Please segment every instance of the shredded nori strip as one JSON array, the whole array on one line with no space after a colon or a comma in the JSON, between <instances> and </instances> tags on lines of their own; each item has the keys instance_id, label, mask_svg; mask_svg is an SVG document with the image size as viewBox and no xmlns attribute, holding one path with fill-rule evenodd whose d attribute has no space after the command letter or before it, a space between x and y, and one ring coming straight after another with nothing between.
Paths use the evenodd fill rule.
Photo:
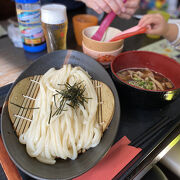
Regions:
<instances>
[{"instance_id":1,"label":"shredded nori strip","mask_svg":"<svg viewBox=\"0 0 180 180\"><path fill-rule=\"evenodd\" d=\"M56 90L57 93L61 95L61 98L59 106L53 114L52 117L55 115L60 115L62 111L65 111L64 107L65 105L66 104L72 108L74 109L80 106L81 104L85 109L85 101L87 104L87 99L91 99L84 96L85 88L85 87L82 83L82 81L78 83L74 83L74 85L71 85L68 83L63 84L65 87L64 89L60 91ZM56 99L54 97L54 101L56 108L57 106ZM62 84L58 84L61 85L63 85Z\"/></svg>"}]
</instances>

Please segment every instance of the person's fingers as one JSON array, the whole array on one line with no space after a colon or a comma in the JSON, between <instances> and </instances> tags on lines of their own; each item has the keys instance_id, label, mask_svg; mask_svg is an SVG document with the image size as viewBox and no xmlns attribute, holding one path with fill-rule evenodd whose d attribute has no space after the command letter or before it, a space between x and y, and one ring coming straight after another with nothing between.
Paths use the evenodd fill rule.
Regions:
<instances>
[{"instance_id":1,"label":"person's fingers","mask_svg":"<svg viewBox=\"0 0 180 180\"><path fill-rule=\"evenodd\" d=\"M165 22L165 20L162 15L158 14L150 14L143 16L141 20L140 20L138 25L143 26L145 26L143 25L148 23L145 21L149 21L149 19L152 19L150 20L156 24L163 23Z\"/></svg>"},{"instance_id":2,"label":"person's fingers","mask_svg":"<svg viewBox=\"0 0 180 180\"><path fill-rule=\"evenodd\" d=\"M160 19L155 17L157 16L153 15L150 14L148 15L143 16L141 20L139 21L138 25L143 27L148 25L149 24L153 23L157 23L159 20Z\"/></svg>"},{"instance_id":3,"label":"person's fingers","mask_svg":"<svg viewBox=\"0 0 180 180\"><path fill-rule=\"evenodd\" d=\"M110 13L111 11L111 9L107 3L103 0L98 0L96 1L99 7L101 7L101 9L107 13Z\"/></svg>"},{"instance_id":4,"label":"person's fingers","mask_svg":"<svg viewBox=\"0 0 180 180\"><path fill-rule=\"evenodd\" d=\"M123 4L121 0L115 0L120 3L117 5L121 6L121 12L117 13L119 16L120 17L127 19L130 19L133 14L134 14L137 9L139 5L137 4L139 4L139 0L128 0L124 3Z\"/></svg>"},{"instance_id":5,"label":"person's fingers","mask_svg":"<svg viewBox=\"0 0 180 180\"><path fill-rule=\"evenodd\" d=\"M144 16L139 20L138 25L143 27L144 22L146 21L148 17L147 16L146 14L145 16Z\"/></svg>"},{"instance_id":6,"label":"person's fingers","mask_svg":"<svg viewBox=\"0 0 180 180\"><path fill-rule=\"evenodd\" d=\"M151 26L149 25L145 26L147 27L147 30L151 30Z\"/></svg>"},{"instance_id":7,"label":"person's fingers","mask_svg":"<svg viewBox=\"0 0 180 180\"><path fill-rule=\"evenodd\" d=\"M149 17L145 16L143 16L140 20L138 24L139 26L144 27L146 22L147 21Z\"/></svg>"},{"instance_id":8,"label":"person's fingers","mask_svg":"<svg viewBox=\"0 0 180 180\"><path fill-rule=\"evenodd\" d=\"M141 26L144 22L145 21L149 18L149 15L144 15L139 21L138 25Z\"/></svg>"},{"instance_id":9,"label":"person's fingers","mask_svg":"<svg viewBox=\"0 0 180 180\"><path fill-rule=\"evenodd\" d=\"M92 1L89 3L89 7L90 7L94 10L99 14L103 13L103 11L101 7L96 3L98 2Z\"/></svg>"},{"instance_id":10,"label":"person's fingers","mask_svg":"<svg viewBox=\"0 0 180 180\"><path fill-rule=\"evenodd\" d=\"M125 4L125 7L128 8L132 8L137 9L139 6L139 1L135 0L137 1L131 0L127 0Z\"/></svg>"},{"instance_id":11,"label":"person's fingers","mask_svg":"<svg viewBox=\"0 0 180 180\"><path fill-rule=\"evenodd\" d=\"M109 5L113 12L117 14L119 10L118 6L116 2L117 1L111 0L105 0L105 2Z\"/></svg>"},{"instance_id":12,"label":"person's fingers","mask_svg":"<svg viewBox=\"0 0 180 180\"><path fill-rule=\"evenodd\" d=\"M99 14L103 13L103 10L101 8L101 6L100 8L97 4L96 6L93 6L93 9Z\"/></svg>"},{"instance_id":13,"label":"person's fingers","mask_svg":"<svg viewBox=\"0 0 180 180\"><path fill-rule=\"evenodd\" d=\"M83 0L81 1L85 3L87 7L91 8L99 14L103 13L103 11L101 7L97 4L97 1L93 0L89 1L91 0Z\"/></svg>"},{"instance_id":14,"label":"person's fingers","mask_svg":"<svg viewBox=\"0 0 180 180\"><path fill-rule=\"evenodd\" d=\"M149 25L152 26L153 24L153 26L160 23L154 19L155 18L150 17L146 19L147 20L143 22L142 26L145 27Z\"/></svg>"},{"instance_id":15,"label":"person's fingers","mask_svg":"<svg viewBox=\"0 0 180 180\"><path fill-rule=\"evenodd\" d=\"M152 18L148 17L140 21L138 25L142 27L144 27L148 25L150 25L151 21L150 19Z\"/></svg>"},{"instance_id":16,"label":"person's fingers","mask_svg":"<svg viewBox=\"0 0 180 180\"><path fill-rule=\"evenodd\" d=\"M145 26L147 27L146 34L150 34L152 30L152 27L149 25Z\"/></svg>"},{"instance_id":17,"label":"person's fingers","mask_svg":"<svg viewBox=\"0 0 180 180\"><path fill-rule=\"evenodd\" d=\"M147 31L146 32L147 34L151 34L162 35L162 33L166 30L165 26L166 26L164 22L159 19L161 18L154 18L157 16L150 17L152 16L148 17L144 23L143 22L143 26L148 27Z\"/></svg>"},{"instance_id":18,"label":"person's fingers","mask_svg":"<svg viewBox=\"0 0 180 180\"><path fill-rule=\"evenodd\" d=\"M123 1L124 0L115 0L118 6L118 9L123 13L125 13L126 9L124 4Z\"/></svg>"},{"instance_id":19,"label":"person's fingers","mask_svg":"<svg viewBox=\"0 0 180 180\"><path fill-rule=\"evenodd\" d=\"M161 30L157 29L148 29L146 32L146 34L159 35L161 35Z\"/></svg>"},{"instance_id":20,"label":"person's fingers","mask_svg":"<svg viewBox=\"0 0 180 180\"><path fill-rule=\"evenodd\" d=\"M117 0L105 0L105 1L109 6L112 10L112 11L118 15L120 15L123 10L124 6L121 0L121 3L116 1L119 1ZM121 4L121 6L119 5Z\"/></svg>"}]
</instances>

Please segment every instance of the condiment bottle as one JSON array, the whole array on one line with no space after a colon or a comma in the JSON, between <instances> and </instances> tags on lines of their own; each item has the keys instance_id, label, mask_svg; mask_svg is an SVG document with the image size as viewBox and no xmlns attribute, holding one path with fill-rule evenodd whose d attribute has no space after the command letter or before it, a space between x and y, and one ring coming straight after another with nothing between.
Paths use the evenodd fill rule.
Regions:
<instances>
[{"instance_id":1,"label":"condiment bottle","mask_svg":"<svg viewBox=\"0 0 180 180\"><path fill-rule=\"evenodd\" d=\"M21 34L24 50L30 52L38 52L42 51L46 49L46 46L45 39L41 24L40 11L40 0L15 0L16 2L16 6L17 16L19 24L19 27Z\"/></svg>"}]
</instances>

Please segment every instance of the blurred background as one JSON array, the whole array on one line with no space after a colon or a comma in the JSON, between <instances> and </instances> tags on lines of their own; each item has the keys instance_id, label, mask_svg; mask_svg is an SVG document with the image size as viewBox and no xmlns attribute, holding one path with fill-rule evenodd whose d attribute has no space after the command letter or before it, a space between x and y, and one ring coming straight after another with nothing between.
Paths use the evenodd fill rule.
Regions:
<instances>
[{"instance_id":1,"label":"blurred background","mask_svg":"<svg viewBox=\"0 0 180 180\"><path fill-rule=\"evenodd\" d=\"M167 12L171 15L171 17L177 18L180 17L180 1L176 0L141 0L140 7L140 9L144 10L151 9L156 9L163 10ZM0 20L3 20L11 17L16 16L16 11L15 4L14 0L1 0L0 13ZM72 10L76 8L79 8L83 6L83 3L77 2L76 2L73 0L41 0L41 4L51 3L53 2L64 3L67 7L68 5L68 10Z\"/></svg>"},{"instance_id":2,"label":"blurred background","mask_svg":"<svg viewBox=\"0 0 180 180\"><path fill-rule=\"evenodd\" d=\"M180 1L176 0L141 0L140 5L140 9L142 10L153 9L157 9L162 10L167 12L172 16L170 17L178 18L180 14ZM16 16L16 11L15 4L14 0L1 0L0 13L0 20L2 20L6 19L10 17ZM83 3L79 2L75 2L74 0L41 0L41 4L52 3L52 2L59 3L64 3L67 7L68 5L68 10L72 10L76 8L80 8L80 7L84 6Z\"/></svg>"}]
</instances>

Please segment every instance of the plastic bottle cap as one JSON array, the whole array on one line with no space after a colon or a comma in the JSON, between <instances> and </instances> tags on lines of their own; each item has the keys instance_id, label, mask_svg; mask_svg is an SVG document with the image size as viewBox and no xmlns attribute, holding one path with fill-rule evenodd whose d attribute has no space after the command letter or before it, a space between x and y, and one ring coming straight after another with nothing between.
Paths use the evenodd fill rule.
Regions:
<instances>
[{"instance_id":1,"label":"plastic bottle cap","mask_svg":"<svg viewBox=\"0 0 180 180\"><path fill-rule=\"evenodd\" d=\"M50 24L60 24L65 22L66 20L67 22L66 7L66 6L59 4L46 4L48 5L43 5L41 8L41 20L43 23Z\"/></svg>"},{"instance_id":2,"label":"plastic bottle cap","mask_svg":"<svg viewBox=\"0 0 180 180\"><path fill-rule=\"evenodd\" d=\"M23 4L28 3L35 3L39 1L40 0L15 0L16 3L25 3Z\"/></svg>"}]
</instances>

